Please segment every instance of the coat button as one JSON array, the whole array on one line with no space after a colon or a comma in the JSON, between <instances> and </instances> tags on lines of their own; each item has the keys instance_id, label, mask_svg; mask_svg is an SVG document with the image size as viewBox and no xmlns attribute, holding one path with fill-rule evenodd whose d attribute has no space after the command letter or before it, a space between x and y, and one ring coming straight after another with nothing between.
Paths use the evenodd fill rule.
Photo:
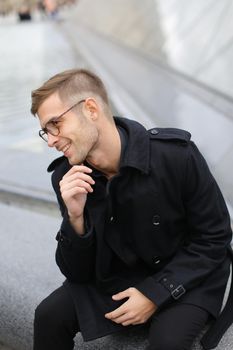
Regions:
<instances>
[{"instance_id":1,"label":"coat button","mask_svg":"<svg viewBox=\"0 0 233 350\"><path fill-rule=\"evenodd\" d=\"M157 265L158 264L161 262L160 258L157 256L156 255L153 259L153 263Z\"/></svg>"},{"instance_id":2,"label":"coat button","mask_svg":"<svg viewBox=\"0 0 233 350\"><path fill-rule=\"evenodd\" d=\"M159 133L159 131L155 129L153 129L149 132L151 132L151 134L155 135Z\"/></svg>"},{"instance_id":3,"label":"coat button","mask_svg":"<svg viewBox=\"0 0 233 350\"><path fill-rule=\"evenodd\" d=\"M160 223L160 216L158 215L154 215L152 220L153 224L153 225L158 226Z\"/></svg>"}]
</instances>

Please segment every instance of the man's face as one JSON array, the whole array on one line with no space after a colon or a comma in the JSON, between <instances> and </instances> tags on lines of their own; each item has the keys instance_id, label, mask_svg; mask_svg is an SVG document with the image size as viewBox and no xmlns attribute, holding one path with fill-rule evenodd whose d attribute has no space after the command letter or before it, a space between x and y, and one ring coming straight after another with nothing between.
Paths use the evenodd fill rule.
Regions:
<instances>
[{"instance_id":1,"label":"man's face","mask_svg":"<svg viewBox=\"0 0 233 350\"><path fill-rule=\"evenodd\" d=\"M80 164L91 154L97 145L98 137L98 131L96 125L89 116L89 112L86 107L86 101L82 102L75 107L71 109L56 121L56 118L73 106L63 103L57 94L53 94L46 99L41 105L38 110L38 116L42 129L46 127L48 122L54 121L59 133L55 136L48 132L48 147L54 147L68 158L68 160L71 165ZM75 101L79 103L79 100Z\"/></svg>"}]
</instances>

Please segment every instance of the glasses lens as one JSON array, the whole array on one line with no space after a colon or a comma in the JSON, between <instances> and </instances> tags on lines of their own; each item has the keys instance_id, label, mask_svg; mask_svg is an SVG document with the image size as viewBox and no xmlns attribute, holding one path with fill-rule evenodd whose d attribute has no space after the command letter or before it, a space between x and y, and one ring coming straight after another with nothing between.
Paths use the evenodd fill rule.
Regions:
<instances>
[{"instance_id":1,"label":"glasses lens","mask_svg":"<svg viewBox=\"0 0 233 350\"><path fill-rule=\"evenodd\" d=\"M57 136L59 133L59 127L58 129L57 122L55 121L50 121L52 122L48 122L45 126L45 130L46 128L47 133L49 133L54 136Z\"/></svg>"}]
</instances>

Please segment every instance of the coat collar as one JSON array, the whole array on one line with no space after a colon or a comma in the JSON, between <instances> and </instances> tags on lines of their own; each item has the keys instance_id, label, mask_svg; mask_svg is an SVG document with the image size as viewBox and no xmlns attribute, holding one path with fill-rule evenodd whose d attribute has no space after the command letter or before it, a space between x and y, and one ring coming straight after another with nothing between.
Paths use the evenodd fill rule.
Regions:
<instances>
[{"instance_id":1,"label":"coat collar","mask_svg":"<svg viewBox=\"0 0 233 350\"><path fill-rule=\"evenodd\" d=\"M142 125L135 121L129 119L118 117L114 117L116 125L122 127L126 131L128 138L126 148L123 157L121 161L120 168L127 167L133 167L145 173L149 173L149 156L150 158L149 149L150 139L149 135L146 130Z\"/></svg>"}]
</instances>

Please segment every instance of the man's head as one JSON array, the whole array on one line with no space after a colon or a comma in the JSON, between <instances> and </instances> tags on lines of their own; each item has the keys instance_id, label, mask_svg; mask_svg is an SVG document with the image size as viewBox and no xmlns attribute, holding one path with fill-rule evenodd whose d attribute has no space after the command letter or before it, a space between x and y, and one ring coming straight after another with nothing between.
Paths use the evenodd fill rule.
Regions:
<instances>
[{"instance_id":1,"label":"man's head","mask_svg":"<svg viewBox=\"0 0 233 350\"><path fill-rule=\"evenodd\" d=\"M32 92L32 102L31 113L38 116L42 129L39 134L44 140L48 142L48 146L55 147L58 151L62 151L71 164L78 164L83 162L93 151L97 147L99 140L99 136L106 123L114 124L106 90L100 78L94 74L86 70L80 69L73 69L58 74L51 78L38 89Z\"/></svg>"}]
</instances>

